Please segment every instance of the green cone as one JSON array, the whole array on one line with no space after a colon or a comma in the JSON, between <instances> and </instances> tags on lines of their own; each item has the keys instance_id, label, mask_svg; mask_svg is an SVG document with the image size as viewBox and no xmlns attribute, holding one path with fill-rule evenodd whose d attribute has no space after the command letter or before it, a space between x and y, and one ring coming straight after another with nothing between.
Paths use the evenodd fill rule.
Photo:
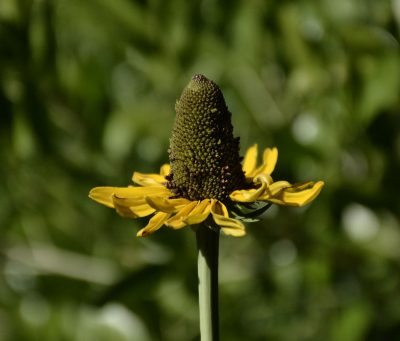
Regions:
<instances>
[{"instance_id":1,"label":"green cone","mask_svg":"<svg viewBox=\"0 0 400 341\"><path fill-rule=\"evenodd\" d=\"M229 195L233 190L245 188L245 179L240 162L239 149L239 138L233 138L233 128L231 122L231 114L228 110L220 88L212 81L201 75L195 75L183 91L175 106L176 117L170 142L169 156L171 165L171 172L167 177L167 187L173 191L177 197L183 197L193 200L199 200L207 198L213 198L224 202L228 201Z\"/></svg>"}]
</instances>

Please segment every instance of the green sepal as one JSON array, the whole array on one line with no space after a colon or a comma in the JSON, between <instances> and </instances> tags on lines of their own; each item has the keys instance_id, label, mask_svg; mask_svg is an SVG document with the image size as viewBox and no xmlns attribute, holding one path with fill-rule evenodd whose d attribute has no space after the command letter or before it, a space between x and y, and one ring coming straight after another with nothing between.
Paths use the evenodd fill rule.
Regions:
<instances>
[{"instance_id":1,"label":"green sepal","mask_svg":"<svg viewBox=\"0 0 400 341\"><path fill-rule=\"evenodd\" d=\"M253 203L241 203L233 202L228 205L229 211L233 216L236 219L240 220L244 222L256 222L260 220L256 218L264 213L271 205L270 203L260 202L262 201L258 201Z\"/></svg>"}]
</instances>

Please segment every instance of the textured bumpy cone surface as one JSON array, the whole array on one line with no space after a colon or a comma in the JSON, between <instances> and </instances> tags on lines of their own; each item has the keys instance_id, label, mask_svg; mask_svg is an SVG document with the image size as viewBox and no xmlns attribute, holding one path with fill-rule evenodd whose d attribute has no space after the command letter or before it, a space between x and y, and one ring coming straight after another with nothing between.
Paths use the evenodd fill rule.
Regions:
<instances>
[{"instance_id":1,"label":"textured bumpy cone surface","mask_svg":"<svg viewBox=\"0 0 400 341\"><path fill-rule=\"evenodd\" d=\"M239 151L239 138L233 138L233 128L231 122L231 114L228 110L221 91L214 82L201 75L195 75L184 90L175 107L176 117L170 142L169 156L171 165L171 172L167 177L167 186L179 197L183 197L193 200L199 200L207 198L212 198L227 202L229 194L234 190L245 188L245 179L240 162Z\"/></svg>"}]
</instances>

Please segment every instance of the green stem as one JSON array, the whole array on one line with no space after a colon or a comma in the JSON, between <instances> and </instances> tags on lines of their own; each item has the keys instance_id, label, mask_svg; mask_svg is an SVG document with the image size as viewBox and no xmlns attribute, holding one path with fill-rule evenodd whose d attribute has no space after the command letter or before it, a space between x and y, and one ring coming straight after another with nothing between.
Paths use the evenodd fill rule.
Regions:
<instances>
[{"instance_id":1,"label":"green stem","mask_svg":"<svg viewBox=\"0 0 400 341\"><path fill-rule=\"evenodd\" d=\"M218 264L219 242L219 232L216 232L205 226L201 225L197 229L196 233L198 252L198 268L199 290L199 297L200 327L201 341L219 341L219 320L218 297Z\"/></svg>"}]
</instances>

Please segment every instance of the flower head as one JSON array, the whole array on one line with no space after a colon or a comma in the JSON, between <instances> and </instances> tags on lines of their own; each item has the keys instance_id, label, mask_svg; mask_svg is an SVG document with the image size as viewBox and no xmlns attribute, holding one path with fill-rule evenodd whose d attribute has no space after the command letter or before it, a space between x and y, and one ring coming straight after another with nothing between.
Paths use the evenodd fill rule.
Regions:
<instances>
[{"instance_id":1,"label":"flower head","mask_svg":"<svg viewBox=\"0 0 400 341\"><path fill-rule=\"evenodd\" d=\"M171 165L171 172L168 177L168 186L177 196L181 196L191 200L201 200L207 198L213 198L224 202L233 190L245 187L245 177L240 163L239 148L239 139L233 137L233 128L231 122L231 114L228 110L221 91L214 82L201 75L195 75L184 90L175 107L176 117L170 142L169 156Z\"/></svg>"},{"instance_id":2,"label":"flower head","mask_svg":"<svg viewBox=\"0 0 400 341\"><path fill-rule=\"evenodd\" d=\"M277 162L278 152L276 148L265 149L263 153L263 163L257 167L257 144L247 150L242 166L239 154L239 139L234 137L231 117L220 89L214 82L201 75L195 75L184 90L176 105L176 117L171 139L169 153L170 163L162 166L159 174L144 174L135 172L132 178L134 185L126 187L97 187L90 190L89 197L102 204L115 209L122 216L132 218L152 216L147 225L137 233L138 237L151 234L164 225L173 229L179 229L189 225L205 224L214 229L221 229L226 235L243 236L246 232L242 222L262 212L272 203L287 206L303 206L316 198L324 185L323 181L292 184L286 181L273 181L271 175Z\"/></svg>"}]
</instances>

